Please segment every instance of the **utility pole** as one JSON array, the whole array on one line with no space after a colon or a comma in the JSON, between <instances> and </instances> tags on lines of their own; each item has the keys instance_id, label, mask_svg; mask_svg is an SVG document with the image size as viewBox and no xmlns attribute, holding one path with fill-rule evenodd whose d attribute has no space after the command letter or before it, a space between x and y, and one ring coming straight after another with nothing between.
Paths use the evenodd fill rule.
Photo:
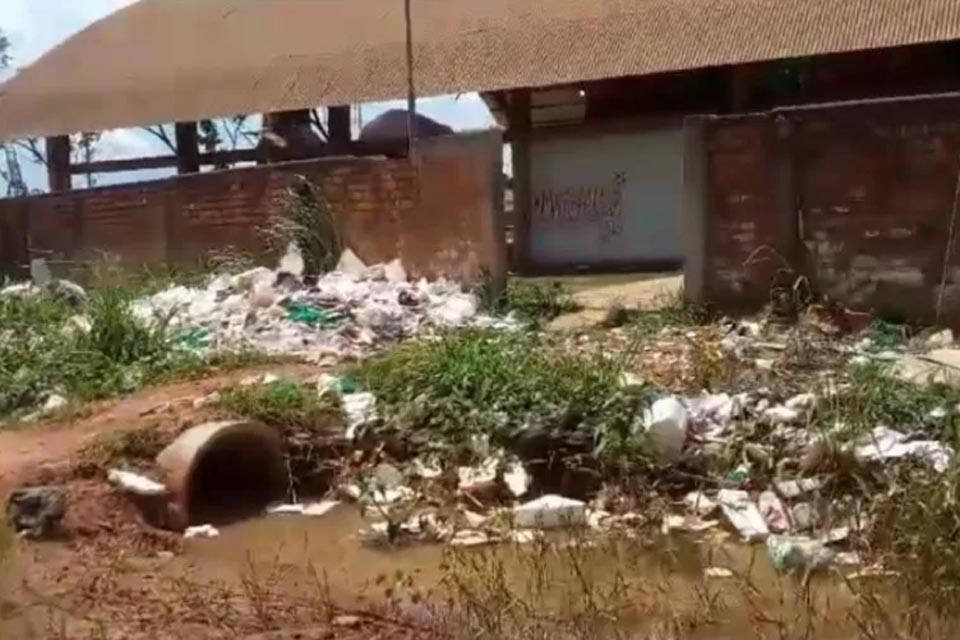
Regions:
<instances>
[{"instance_id":1,"label":"utility pole","mask_svg":"<svg viewBox=\"0 0 960 640\"><path fill-rule=\"evenodd\" d=\"M415 144L416 133L415 128L416 106L416 99L414 81L414 67L411 10L411 0L404 0L406 40L407 89L408 87L407 106L408 154L412 157Z\"/></svg>"}]
</instances>

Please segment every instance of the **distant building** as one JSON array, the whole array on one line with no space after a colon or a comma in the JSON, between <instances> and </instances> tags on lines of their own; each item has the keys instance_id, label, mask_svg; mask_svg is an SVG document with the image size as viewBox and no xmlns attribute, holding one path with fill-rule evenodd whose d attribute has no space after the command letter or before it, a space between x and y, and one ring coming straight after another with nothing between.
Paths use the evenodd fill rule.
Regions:
<instances>
[{"instance_id":1,"label":"distant building","mask_svg":"<svg viewBox=\"0 0 960 640\"><path fill-rule=\"evenodd\" d=\"M953 0L535 0L412 0L415 90L421 96L480 91L513 146L516 259L521 267L533 270L595 269L676 266L684 260L680 211L683 190L684 118L696 114L744 114L783 106L950 92L960 90L960 2ZM368 0L286 0L177 2L142 0L78 34L0 87L0 137L48 136L162 122L188 122L214 116L291 110L402 98L408 93L403 3ZM339 109L339 132L349 131L349 113Z\"/></svg>"}]
</instances>

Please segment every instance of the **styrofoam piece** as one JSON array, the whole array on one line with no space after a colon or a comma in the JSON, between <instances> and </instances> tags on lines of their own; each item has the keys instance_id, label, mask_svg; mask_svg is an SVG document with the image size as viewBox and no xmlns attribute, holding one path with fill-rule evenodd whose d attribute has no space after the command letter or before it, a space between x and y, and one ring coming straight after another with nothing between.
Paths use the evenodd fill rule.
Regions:
<instances>
[{"instance_id":1,"label":"styrofoam piece","mask_svg":"<svg viewBox=\"0 0 960 640\"><path fill-rule=\"evenodd\" d=\"M658 452L661 460L667 462L674 460L680 456L687 437L688 413L682 402L677 397L669 396L655 401L651 407L643 413L643 427L651 442Z\"/></svg>"},{"instance_id":2,"label":"styrofoam piece","mask_svg":"<svg viewBox=\"0 0 960 640\"><path fill-rule=\"evenodd\" d=\"M278 265L278 271L284 273L289 273L299 277L302 276L305 268L304 261L300 248L295 242L290 242L285 253L281 258Z\"/></svg>"},{"instance_id":3,"label":"styrofoam piece","mask_svg":"<svg viewBox=\"0 0 960 640\"><path fill-rule=\"evenodd\" d=\"M702 491L695 491L687 494L684 498L684 504L689 510L699 516L704 517L709 515L717 509L717 503L704 494Z\"/></svg>"},{"instance_id":4,"label":"styrofoam piece","mask_svg":"<svg viewBox=\"0 0 960 640\"><path fill-rule=\"evenodd\" d=\"M408 278L407 273L401 261L397 258L384 265L384 275L387 281L393 283L405 283Z\"/></svg>"},{"instance_id":5,"label":"styrofoam piece","mask_svg":"<svg viewBox=\"0 0 960 640\"><path fill-rule=\"evenodd\" d=\"M361 278L367 270L367 265L349 248L343 252L337 265L336 270L341 273L357 279Z\"/></svg>"},{"instance_id":6,"label":"styrofoam piece","mask_svg":"<svg viewBox=\"0 0 960 640\"><path fill-rule=\"evenodd\" d=\"M741 535L747 542L759 541L767 538L771 534L763 516L746 491L725 489L719 492L717 500L724 515L730 523Z\"/></svg>"},{"instance_id":7,"label":"styrofoam piece","mask_svg":"<svg viewBox=\"0 0 960 640\"><path fill-rule=\"evenodd\" d=\"M188 539L199 538L212 538L220 536L220 531L215 527L208 524L188 527L184 532L184 538Z\"/></svg>"},{"instance_id":8,"label":"styrofoam piece","mask_svg":"<svg viewBox=\"0 0 960 640\"><path fill-rule=\"evenodd\" d=\"M564 527L584 526L587 522L586 515L586 504L582 501L555 495L546 495L513 508L513 521L516 526L522 528L529 528L550 529Z\"/></svg>"},{"instance_id":9,"label":"styrofoam piece","mask_svg":"<svg viewBox=\"0 0 960 640\"><path fill-rule=\"evenodd\" d=\"M347 430L344 436L350 440L354 440L359 428L366 425L376 417L375 396L367 391L343 395L341 401L343 410L346 417L347 425Z\"/></svg>"},{"instance_id":10,"label":"styrofoam piece","mask_svg":"<svg viewBox=\"0 0 960 640\"><path fill-rule=\"evenodd\" d=\"M165 494L167 490L166 486L142 475L127 471L113 469L108 472L108 481L115 486L123 490L137 495L148 496L156 496Z\"/></svg>"},{"instance_id":11,"label":"styrofoam piece","mask_svg":"<svg viewBox=\"0 0 960 640\"><path fill-rule=\"evenodd\" d=\"M41 414L48 414L53 413L67 406L69 402L66 398L58 394L49 394L41 409Z\"/></svg>"},{"instance_id":12,"label":"styrofoam piece","mask_svg":"<svg viewBox=\"0 0 960 640\"><path fill-rule=\"evenodd\" d=\"M521 462L514 462L508 466L503 475L504 482L513 495L518 498L526 494L529 489L531 484L531 479Z\"/></svg>"}]
</instances>

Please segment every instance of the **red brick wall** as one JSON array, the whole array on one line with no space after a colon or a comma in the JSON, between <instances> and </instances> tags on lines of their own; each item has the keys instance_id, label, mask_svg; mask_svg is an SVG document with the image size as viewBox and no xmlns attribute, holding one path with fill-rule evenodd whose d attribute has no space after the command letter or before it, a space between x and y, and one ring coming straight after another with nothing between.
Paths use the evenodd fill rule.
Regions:
<instances>
[{"instance_id":1,"label":"red brick wall","mask_svg":"<svg viewBox=\"0 0 960 640\"><path fill-rule=\"evenodd\" d=\"M703 145L708 160L704 192L706 222L705 299L726 305L762 302L770 288L772 272L780 260L749 261L745 258L765 245L773 248L801 273L808 277L815 290L857 307L919 319L932 319L944 266L960 163L960 99L942 98L791 111L745 118L715 119L706 123ZM960 322L960 229L956 229L944 293L944 319Z\"/></svg>"},{"instance_id":2,"label":"red brick wall","mask_svg":"<svg viewBox=\"0 0 960 640\"><path fill-rule=\"evenodd\" d=\"M30 257L44 256L52 260L81 265L108 255L135 266L164 263L194 264L211 252L229 248L258 256L268 251L260 228L281 209L288 189L299 175L307 178L324 192L342 228L346 244L369 264L400 257L413 277L444 275L464 280L475 279L484 268L497 276L505 270L505 250L502 229L502 142L498 132L482 132L421 141L412 159L357 158L327 159L216 172L151 182L0 201L0 246L7 271L23 266Z\"/></svg>"}]
</instances>

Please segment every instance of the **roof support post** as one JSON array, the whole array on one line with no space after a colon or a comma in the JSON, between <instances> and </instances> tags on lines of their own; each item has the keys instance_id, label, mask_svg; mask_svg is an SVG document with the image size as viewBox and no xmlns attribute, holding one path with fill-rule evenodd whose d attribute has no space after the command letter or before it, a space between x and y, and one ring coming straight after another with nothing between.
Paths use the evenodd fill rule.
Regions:
<instances>
[{"instance_id":1,"label":"roof support post","mask_svg":"<svg viewBox=\"0 0 960 640\"><path fill-rule=\"evenodd\" d=\"M71 144L69 136L64 135L45 138L49 190L53 193L69 191L72 187L71 174Z\"/></svg>"},{"instance_id":2,"label":"roof support post","mask_svg":"<svg viewBox=\"0 0 960 640\"><path fill-rule=\"evenodd\" d=\"M196 122L176 122L175 127L175 138L178 174L200 173L200 159L198 130Z\"/></svg>"},{"instance_id":3,"label":"roof support post","mask_svg":"<svg viewBox=\"0 0 960 640\"><path fill-rule=\"evenodd\" d=\"M341 106L332 106L328 108L328 139L329 143L335 152L341 152L347 150L350 144L351 138L351 108L348 104Z\"/></svg>"},{"instance_id":4,"label":"roof support post","mask_svg":"<svg viewBox=\"0 0 960 640\"><path fill-rule=\"evenodd\" d=\"M513 176L514 236L513 257L513 268L522 272L529 263L532 199L531 186L531 175L530 136L532 127L531 116L531 93L529 89L520 89L509 92L508 121L510 130Z\"/></svg>"}]
</instances>

